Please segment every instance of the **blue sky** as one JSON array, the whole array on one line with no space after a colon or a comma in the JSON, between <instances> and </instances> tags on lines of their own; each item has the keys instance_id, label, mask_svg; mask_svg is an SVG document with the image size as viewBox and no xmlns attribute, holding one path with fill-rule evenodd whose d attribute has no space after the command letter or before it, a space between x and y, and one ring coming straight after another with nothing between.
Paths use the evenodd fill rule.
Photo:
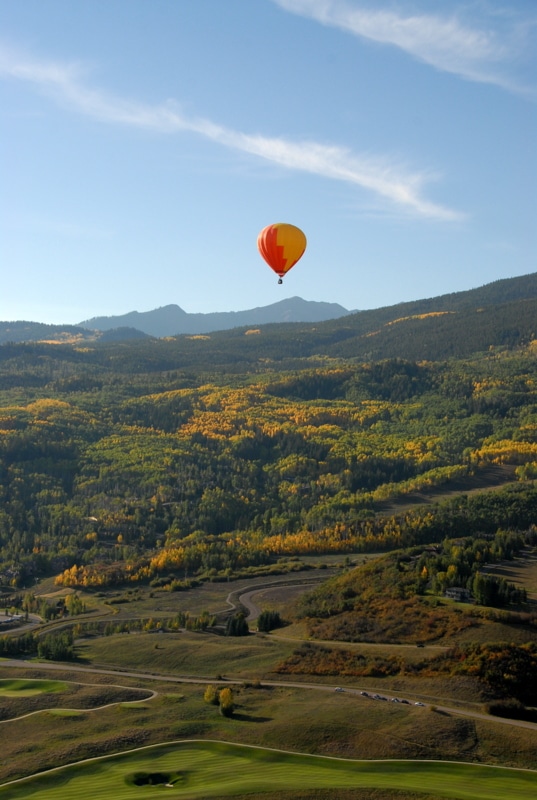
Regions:
<instances>
[{"instance_id":1,"label":"blue sky","mask_svg":"<svg viewBox=\"0 0 537 800\"><path fill-rule=\"evenodd\" d=\"M349 309L366 309L473 288L495 280L535 272L537 246L537 2L531 0L195 0L1 0L0 11L0 318L72 324L94 316L149 310L174 302L190 313L248 309L297 295L309 300L337 302ZM307 252L281 285L256 251L257 233L269 223L285 221L303 228L308 240Z\"/></svg>"}]
</instances>

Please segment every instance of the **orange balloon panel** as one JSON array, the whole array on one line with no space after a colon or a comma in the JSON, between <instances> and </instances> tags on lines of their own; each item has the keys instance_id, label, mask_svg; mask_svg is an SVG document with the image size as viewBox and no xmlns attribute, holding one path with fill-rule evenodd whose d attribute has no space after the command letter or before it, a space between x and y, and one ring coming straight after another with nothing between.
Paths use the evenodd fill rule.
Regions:
<instances>
[{"instance_id":1,"label":"orange balloon panel","mask_svg":"<svg viewBox=\"0 0 537 800\"><path fill-rule=\"evenodd\" d=\"M260 232L257 242L259 252L268 264L281 278L293 267L303 254L306 248L306 236L297 226L285 223L276 223L266 227Z\"/></svg>"}]
</instances>

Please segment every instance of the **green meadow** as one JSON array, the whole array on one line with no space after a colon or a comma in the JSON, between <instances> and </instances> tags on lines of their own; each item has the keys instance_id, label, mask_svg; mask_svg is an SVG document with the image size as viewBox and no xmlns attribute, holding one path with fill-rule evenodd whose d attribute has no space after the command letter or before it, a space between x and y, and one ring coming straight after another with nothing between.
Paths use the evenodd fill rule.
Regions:
<instances>
[{"instance_id":1,"label":"green meadow","mask_svg":"<svg viewBox=\"0 0 537 800\"><path fill-rule=\"evenodd\" d=\"M56 770L0 788L0 799L15 800L34 797L40 800L65 800L75 797L79 800L143 800L161 796L179 798L213 798L245 794L261 796L265 791L285 793L295 790L346 790L357 789L397 790L437 797L464 800L533 800L537 793L537 772L459 763L445 763L429 761L360 761L294 754L280 751L216 742L190 741L146 748L115 756L96 759Z\"/></svg>"}]
</instances>

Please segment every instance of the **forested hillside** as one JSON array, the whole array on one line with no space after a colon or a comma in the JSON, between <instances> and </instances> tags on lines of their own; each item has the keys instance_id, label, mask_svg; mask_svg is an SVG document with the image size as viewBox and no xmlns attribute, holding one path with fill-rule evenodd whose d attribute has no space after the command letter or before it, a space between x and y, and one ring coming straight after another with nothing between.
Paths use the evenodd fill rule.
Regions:
<instances>
[{"instance_id":1,"label":"forested hillside","mask_svg":"<svg viewBox=\"0 0 537 800\"><path fill-rule=\"evenodd\" d=\"M33 655L60 660L74 658L74 636L154 628L157 622L130 617L118 626L84 620L86 604L104 596L109 607L143 596L151 614L170 592L187 592L186 601L215 582L251 579L274 581L277 574L317 569L315 591L303 594L293 617L307 638L325 640L324 646L305 644L273 668L283 675L463 677L474 682L472 692L523 704L507 714L533 714L523 706L534 703L533 676L537 677L535 596L509 578L505 565L517 559L529 564L536 551L537 467L537 299L529 297L475 307L457 295L458 308L443 298L312 325L276 325L177 338L64 343L13 343L0 346L0 594L6 605L47 620L63 614L57 631L0 636L0 653ZM326 641L451 645L450 652L422 660L359 654L326 645ZM217 621L207 611L159 619L158 625L204 630ZM219 630L231 636L247 635L249 626L239 613ZM340 573L323 582L321 568L337 556Z\"/></svg>"},{"instance_id":2,"label":"forested hillside","mask_svg":"<svg viewBox=\"0 0 537 800\"><path fill-rule=\"evenodd\" d=\"M195 368L195 349L208 340L112 344L98 348L9 344L1 348L0 456L1 470L0 550L2 582L11 586L26 585L40 575L57 574L64 585L106 585L126 581L179 580L232 574L274 563L279 557L297 554L381 550L444 538L446 528L433 511L387 517L385 503L435 487L445 487L490 465L507 465L520 481L520 492L495 495L494 503L464 522L465 530L493 532L502 525L530 526L535 505L532 480L537 470L536 363L534 345L487 350L470 358L430 361L397 358L375 361L338 357L285 361L257 360L254 371L223 357L217 341ZM178 368L186 353L191 355L187 368Z\"/></svg>"},{"instance_id":3,"label":"forested hillside","mask_svg":"<svg viewBox=\"0 0 537 800\"><path fill-rule=\"evenodd\" d=\"M184 317L196 319L192 335L178 336L173 348L151 342L138 355L144 354L147 369L160 368L155 360L165 361L168 366L204 362L213 365L227 363L254 366L257 360L271 358L278 361L322 354L337 357L359 357L367 360L396 357L437 359L466 355L492 347L513 346L531 341L536 331L537 273L525 276L497 281L476 289L350 314L336 304L306 302L296 298L245 312L189 315L178 309ZM49 325L33 322L0 322L0 344L27 342L50 342L56 344L98 345L144 338L134 314L108 319L102 330L90 330L87 326ZM169 306L137 316L151 318L163 315L167 322L164 328L149 326L146 332L157 336L177 329L168 317L177 307ZM326 322L284 324L283 319L328 319ZM127 366L137 371L142 364L138 362ZM283 322L269 324L273 314ZM106 347L99 357L101 364L106 357ZM203 320L212 317L208 328ZM222 324L218 331L219 318Z\"/></svg>"}]
</instances>

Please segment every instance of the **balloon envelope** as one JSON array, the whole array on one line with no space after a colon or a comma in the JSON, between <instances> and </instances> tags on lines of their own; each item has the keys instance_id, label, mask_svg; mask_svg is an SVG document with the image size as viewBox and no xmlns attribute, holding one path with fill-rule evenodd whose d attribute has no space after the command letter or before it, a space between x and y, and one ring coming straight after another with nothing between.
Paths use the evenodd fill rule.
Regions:
<instances>
[{"instance_id":1,"label":"balloon envelope","mask_svg":"<svg viewBox=\"0 0 537 800\"><path fill-rule=\"evenodd\" d=\"M307 242L305 234L296 226L285 223L276 223L263 228L258 237L257 244L260 253L267 263L281 279L297 262L305 251Z\"/></svg>"}]
</instances>

